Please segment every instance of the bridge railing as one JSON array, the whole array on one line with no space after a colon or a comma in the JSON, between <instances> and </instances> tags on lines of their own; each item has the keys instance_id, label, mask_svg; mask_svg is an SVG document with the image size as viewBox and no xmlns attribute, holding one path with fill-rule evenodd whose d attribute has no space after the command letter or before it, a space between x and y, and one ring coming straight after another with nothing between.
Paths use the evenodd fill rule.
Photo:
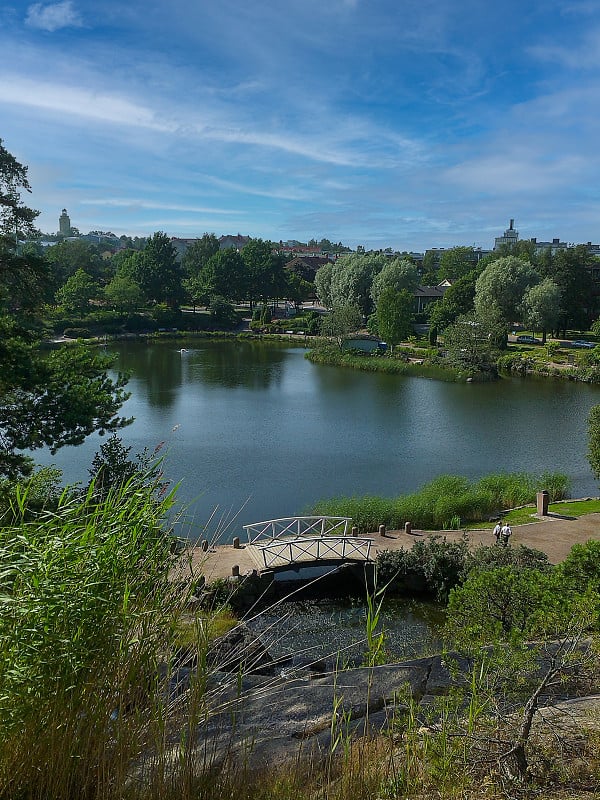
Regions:
<instances>
[{"instance_id":1,"label":"bridge railing","mask_svg":"<svg viewBox=\"0 0 600 800\"><path fill-rule=\"evenodd\" d=\"M307 516L305 517L294 517L282 518L255 523L243 526L246 531L249 544L254 544L262 539L274 540L283 537L301 537L310 536L314 537L337 536L347 536L348 528L352 520L346 517L318 516Z\"/></svg>"},{"instance_id":2,"label":"bridge railing","mask_svg":"<svg viewBox=\"0 0 600 800\"><path fill-rule=\"evenodd\" d=\"M303 563L312 563L320 561L354 560L359 561L369 561L371 548L373 540L369 538L343 536L324 538L317 536L291 540L280 540L274 539L269 543L260 546L265 568Z\"/></svg>"}]
</instances>

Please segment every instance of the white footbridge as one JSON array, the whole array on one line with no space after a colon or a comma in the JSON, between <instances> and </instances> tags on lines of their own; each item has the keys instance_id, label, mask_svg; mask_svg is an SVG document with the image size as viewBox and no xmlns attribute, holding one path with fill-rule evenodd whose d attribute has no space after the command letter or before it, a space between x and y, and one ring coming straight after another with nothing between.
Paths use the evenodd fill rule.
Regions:
<instances>
[{"instance_id":1,"label":"white footbridge","mask_svg":"<svg viewBox=\"0 0 600 800\"><path fill-rule=\"evenodd\" d=\"M350 526L352 519L344 517L316 516L297 517L299 516L265 521L243 526L247 535L246 548L259 570L282 570L326 564L342 564L350 562L371 562L371 549L373 542L371 538L354 535Z\"/></svg>"}]
</instances>

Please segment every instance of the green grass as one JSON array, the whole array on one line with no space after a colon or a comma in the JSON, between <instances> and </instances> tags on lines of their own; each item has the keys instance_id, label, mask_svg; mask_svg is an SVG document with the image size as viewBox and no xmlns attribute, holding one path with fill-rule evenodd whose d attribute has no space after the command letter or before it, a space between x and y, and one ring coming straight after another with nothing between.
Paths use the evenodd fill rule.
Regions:
<instances>
[{"instance_id":1,"label":"green grass","mask_svg":"<svg viewBox=\"0 0 600 800\"><path fill-rule=\"evenodd\" d=\"M565 502L553 503L549 505L549 513L569 517L577 517L593 513L600 513L600 498L586 500L578 500ZM511 510L502 515L503 520L508 521L512 525L517 525L537 522L541 521L536 515L536 508L533 504L526 507ZM491 528L494 525L488 521L482 521L475 523L469 524L468 529L474 530Z\"/></svg>"}]
</instances>

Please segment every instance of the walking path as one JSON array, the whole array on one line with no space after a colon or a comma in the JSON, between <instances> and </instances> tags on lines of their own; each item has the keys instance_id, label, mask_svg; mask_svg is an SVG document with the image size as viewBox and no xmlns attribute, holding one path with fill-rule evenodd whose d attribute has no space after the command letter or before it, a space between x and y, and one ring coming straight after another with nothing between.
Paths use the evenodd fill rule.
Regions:
<instances>
[{"instance_id":1,"label":"walking path","mask_svg":"<svg viewBox=\"0 0 600 800\"><path fill-rule=\"evenodd\" d=\"M600 540L600 513L592 513L572 520L557 516L549 516L529 524L512 526L511 546L525 545L545 552L553 564L565 559L574 543L584 543L591 539ZM261 567L252 546L236 549L231 545L215 545L207 553L198 548L190 548L187 554L193 574L203 574L208 582L232 575L232 567L238 567L241 575ZM400 531L390 531L384 538L376 533L370 535L373 540L371 556L374 560L378 553L384 550L410 549L416 541L422 540L432 535L439 535L450 541L460 541L464 531L443 531L431 532L414 530L411 534ZM467 531L469 545L474 548L481 544L491 545L495 542L491 528Z\"/></svg>"}]
</instances>

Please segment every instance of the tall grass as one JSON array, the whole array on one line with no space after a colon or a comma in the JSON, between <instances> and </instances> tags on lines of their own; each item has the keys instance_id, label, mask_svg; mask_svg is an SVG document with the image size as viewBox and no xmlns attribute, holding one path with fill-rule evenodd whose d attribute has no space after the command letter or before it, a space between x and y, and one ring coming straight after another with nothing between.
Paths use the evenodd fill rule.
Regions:
<instances>
[{"instance_id":1,"label":"tall grass","mask_svg":"<svg viewBox=\"0 0 600 800\"><path fill-rule=\"evenodd\" d=\"M118 783L129 770L131 760L139 755L146 723L141 712L155 697L160 653L165 651L172 623L172 609L166 604L173 591L167 575L173 562L172 539L164 532L164 520L173 496L156 499L140 481L132 480L97 503L92 488L83 498L64 492L55 510L30 520L26 496L19 496L12 508L13 524L0 529L0 724L3 734L0 744L0 797L92 798L110 796L109 787Z\"/></svg>"},{"instance_id":2,"label":"tall grass","mask_svg":"<svg viewBox=\"0 0 600 800\"><path fill-rule=\"evenodd\" d=\"M417 492L392 498L378 496L340 497L320 501L311 509L311 513L351 517L362 532L375 531L381 523L392 529L402 528L407 520L419 528L430 530L448 529L456 526L459 520L461 524L485 520L503 510L533 502L538 491L548 489L552 502L569 496L569 480L566 475L559 473L544 473L538 477L525 473L503 473L487 476L473 483L462 476L442 475L427 483Z\"/></svg>"}]
</instances>

